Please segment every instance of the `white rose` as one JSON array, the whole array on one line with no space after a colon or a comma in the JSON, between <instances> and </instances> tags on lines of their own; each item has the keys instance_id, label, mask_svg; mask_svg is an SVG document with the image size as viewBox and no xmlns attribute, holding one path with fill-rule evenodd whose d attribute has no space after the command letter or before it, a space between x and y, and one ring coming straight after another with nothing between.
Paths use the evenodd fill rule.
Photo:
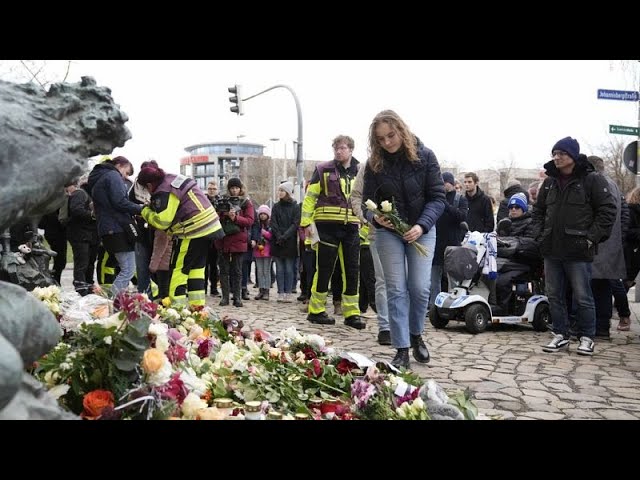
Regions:
<instances>
[{"instance_id":1,"label":"white rose","mask_svg":"<svg viewBox=\"0 0 640 480\"><path fill-rule=\"evenodd\" d=\"M378 208L377 204L370 199L368 199L365 203L365 204L369 210L375 210Z\"/></svg>"},{"instance_id":2,"label":"white rose","mask_svg":"<svg viewBox=\"0 0 640 480\"><path fill-rule=\"evenodd\" d=\"M190 418L195 418L199 409L207 408L207 403L191 391L186 397L183 402L182 407L182 412L185 417Z\"/></svg>"},{"instance_id":3,"label":"white rose","mask_svg":"<svg viewBox=\"0 0 640 480\"><path fill-rule=\"evenodd\" d=\"M112 337L110 336L106 336L108 337L104 337L104 339L103 339L105 344L110 345L112 344Z\"/></svg>"},{"instance_id":4,"label":"white rose","mask_svg":"<svg viewBox=\"0 0 640 480\"><path fill-rule=\"evenodd\" d=\"M388 201L384 200L386 201L381 202L381 211L386 213L392 211L392 204Z\"/></svg>"},{"instance_id":5,"label":"white rose","mask_svg":"<svg viewBox=\"0 0 640 480\"><path fill-rule=\"evenodd\" d=\"M167 351L170 345L169 338L165 335L161 335L156 337L155 347L163 353Z\"/></svg>"},{"instance_id":6,"label":"white rose","mask_svg":"<svg viewBox=\"0 0 640 480\"><path fill-rule=\"evenodd\" d=\"M151 323L148 329L148 333L155 336L166 335L168 332L168 325L163 323Z\"/></svg>"}]
</instances>

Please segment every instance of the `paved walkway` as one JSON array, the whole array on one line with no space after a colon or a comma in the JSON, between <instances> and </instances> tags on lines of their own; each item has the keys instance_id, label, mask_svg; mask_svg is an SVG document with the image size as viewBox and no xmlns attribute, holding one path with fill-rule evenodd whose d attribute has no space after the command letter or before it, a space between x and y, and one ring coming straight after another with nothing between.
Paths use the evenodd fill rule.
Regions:
<instances>
[{"instance_id":1,"label":"paved walkway","mask_svg":"<svg viewBox=\"0 0 640 480\"><path fill-rule=\"evenodd\" d=\"M529 325L518 326L498 325L477 336L467 333L462 322L451 322L447 328L437 330L427 323L424 337L431 353L431 362L427 365L419 364L412 359L411 368L424 379L434 378L447 392L470 388L480 412L492 418L509 419L640 419L640 303L630 303L632 314L632 329L628 332L616 331L617 319L612 320L611 341L597 340L595 354L591 357L576 355L577 342L572 342L569 352L543 353L540 347L550 339L550 334L534 332ZM227 315L242 319L246 325L276 333L292 325L306 333L316 333L333 341L336 348L359 352L372 358L391 360L396 352L392 347L377 345L377 321L369 318L365 330L356 330L343 325L343 317L337 316L335 326L314 325L306 321L306 314L300 312L300 303L276 303L276 289L271 289L271 301L244 301L244 307L218 307L219 297L207 297L207 303L222 316ZM63 277L63 287L70 288L71 270L67 269ZM249 290L252 298L258 293L250 284ZM634 298L633 289L628 296ZM328 314L334 309L329 305Z\"/></svg>"}]
</instances>

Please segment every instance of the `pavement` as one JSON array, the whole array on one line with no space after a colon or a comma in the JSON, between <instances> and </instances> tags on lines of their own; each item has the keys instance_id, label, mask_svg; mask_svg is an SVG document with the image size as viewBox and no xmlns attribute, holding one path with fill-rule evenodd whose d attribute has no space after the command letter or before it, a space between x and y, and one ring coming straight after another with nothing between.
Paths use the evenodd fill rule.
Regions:
<instances>
[{"instance_id":1,"label":"pavement","mask_svg":"<svg viewBox=\"0 0 640 480\"><path fill-rule=\"evenodd\" d=\"M632 324L629 332L616 331L617 317L612 318L611 340L596 339L594 356L581 356L576 354L577 342L572 341L568 352L544 353L540 348L551 339L551 333L533 331L530 325L492 325L483 333L475 335L466 332L463 322L451 322L445 329L435 329L427 320L423 337L432 356L429 364L420 364L411 359L411 369L424 380L433 379L450 393L469 388L480 413L494 419L541 419L545 420L576 419L640 420L640 303L632 302L636 295L633 289L629 293ZM217 306L221 297L207 296L207 302L221 317L228 315L242 320L246 326L276 333L292 325L304 333L316 333L331 341L336 349L358 352L370 358L391 361L396 351L390 346L380 346L377 342L377 319L367 318L367 327L361 331L343 325L343 317L335 316L336 324L331 326L311 324L300 310L301 302L277 303L276 288L271 288L269 301L247 300L242 308ZM72 270L67 266L62 279L63 288L71 288ZM259 291L249 284L251 299ZM327 311L333 317L333 308L329 299Z\"/></svg>"}]
</instances>

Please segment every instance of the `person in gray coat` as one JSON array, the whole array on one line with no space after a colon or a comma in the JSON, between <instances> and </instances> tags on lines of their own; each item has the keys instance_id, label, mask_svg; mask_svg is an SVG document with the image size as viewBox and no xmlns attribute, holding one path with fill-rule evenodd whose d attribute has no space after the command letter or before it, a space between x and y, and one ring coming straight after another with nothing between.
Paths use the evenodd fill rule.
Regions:
<instances>
[{"instance_id":1,"label":"person in gray coat","mask_svg":"<svg viewBox=\"0 0 640 480\"><path fill-rule=\"evenodd\" d=\"M588 156L588 160L593 166L596 172L606 179L610 191L614 198L616 205L616 218L609 238L598 246L598 251L593 260L591 285L596 308L596 326L595 337L609 339L610 320L613 313L612 292L610 280L626 278L626 270L622 237L621 218L621 195L618 185L604 172L604 160L597 156Z\"/></svg>"}]
</instances>

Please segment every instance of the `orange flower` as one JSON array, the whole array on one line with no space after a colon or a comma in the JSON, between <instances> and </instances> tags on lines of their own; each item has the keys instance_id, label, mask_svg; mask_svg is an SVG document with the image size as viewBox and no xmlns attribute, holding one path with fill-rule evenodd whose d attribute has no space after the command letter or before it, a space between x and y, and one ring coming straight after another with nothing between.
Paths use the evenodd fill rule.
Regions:
<instances>
[{"instance_id":1,"label":"orange flower","mask_svg":"<svg viewBox=\"0 0 640 480\"><path fill-rule=\"evenodd\" d=\"M102 414L103 409L107 407L114 408L114 397L111 391L104 390L95 390L85 394L83 401L84 410L81 414L82 419L95 420Z\"/></svg>"}]
</instances>

